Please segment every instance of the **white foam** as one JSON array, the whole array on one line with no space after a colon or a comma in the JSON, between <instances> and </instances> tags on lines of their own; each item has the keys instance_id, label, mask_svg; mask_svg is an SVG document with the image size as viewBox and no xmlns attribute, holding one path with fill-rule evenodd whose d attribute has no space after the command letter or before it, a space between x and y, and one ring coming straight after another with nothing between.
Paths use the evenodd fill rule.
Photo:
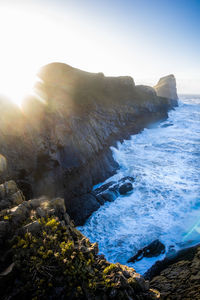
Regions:
<instances>
[{"instance_id":1,"label":"white foam","mask_svg":"<svg viewBox=\"0 0 200 300\"><path fill-rule=\"evenodd\" d=\"M160 239L167 247L171 245L179 246L181 242L186 242L190 240L200 240L199 227L195 230L192 229L199 220L200 216L200 193L199 188L200 170L200 98L190 99L186 98L179 102L179 107L169 113L169 117L166 121L159 124L156 128L146 129L140 134L132 136L131 139L118 144L117 148L112 148L114 158L119 163L120 168L117 174L106 181L106 182L124 177L128 175L136 178L134 185L134 192L126 196L120 197L111 203L107 203L91 216L83 227L79 228L84 234L90 238L92 242L97 241L99 244L100 252L104 254L109 261L124 263L140 249L156 239ZM133 264L137 271L143 273L158 259L164 256L150 259L146 258L141 261Z\"/></svg>"}]
</instances>

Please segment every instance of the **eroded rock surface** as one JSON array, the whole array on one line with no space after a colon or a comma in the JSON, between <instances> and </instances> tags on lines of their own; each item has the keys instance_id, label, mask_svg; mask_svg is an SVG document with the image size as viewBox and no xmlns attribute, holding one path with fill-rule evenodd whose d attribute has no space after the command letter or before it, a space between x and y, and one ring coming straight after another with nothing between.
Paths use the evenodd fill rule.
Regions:
<instances>
[{"instance_id":1,"label":"eroded rock surface","mask_svg":"<svg viewBox=\"0 0 200 300\"><path fill-rule=\"evenodd\" d=\"M175 262L168 260L168 265L156 276L151 280L150 285L151 287L155 287L160 291L161 295L161 299L178 300L188 300L192 299L196 300L200 299L200 246L186 249L175 258Z\"/></svg>"},{"instance_id":2,"label":"eroded rock surface","mask_svg":"<svg viewBox=\"0 0 200 300\"><path fill-rule=\"evenodd\" d=\"M124 299L130 300L137 299L160 299L159 292L153 289L149 289L149 282L147 281L133 269L119 264L111 264L107 262L103 255L98 255L98 246L96 243L92 244L88 239L77 230L66 211L64 199L60 198L49 199L48 197L42 197L26 201L23 198L23 202L17 206L12 207L8 201L8 208L0 211L0 287L2 300L11 299L62 299L71 300L75 299L79 300ZM2 186L7 187L1 201L5 200L17 191L21 193L14 182L11 184L6 183Z\"/></svg>"},{"instance_id":3,"label":"eroded rock surface","mask_svg":"<svg viewBox=\"0 0 200 300\"><path fill-rule=\"evenodd\" d=\"M177 95L176 82L175 78L173 74L166 76L161 78L158 82L156 86L154 86L154 90L155 89L158 96L160 97L164 97L172 100L173 101L173 105L176 106L177 104L178 97Z\"/></svg>"},{"instance_id":4,"label":"eroded rock surface","mask_svg":"<svg viewBox=\"0 0 200 300\"><path fill-rule=\"evenodd\" d=\"M0 177L1 181L14 179L25 194L28 199L44 195L52 197L63 197L69 214L74 217L75 222L78 223L72 210L74 201L81 207L83 199L78 196L86 197L91 190L93 185L103 181L115 172L117 165L113 159L110 147L118 140L125 139L131 134L137 133L149 123L166 118L168 110L172 108L174 104L172 100L157 96L153 89L149 87L137 87L131 77L106 77L101 73L88 73L60 63L52 63L42 68L38 75L40 80L35 84L35 95L27 98L22 110L5 100L0 101L1 114L0 125L0 153L3 158L0 166L2 170ZM93 202L93 208L98 209L98 199L95 205ZM81 217L88 217L88 212ZM89 211L89 207L85 207L85 211Z\"/></svg>"}]
</instances>

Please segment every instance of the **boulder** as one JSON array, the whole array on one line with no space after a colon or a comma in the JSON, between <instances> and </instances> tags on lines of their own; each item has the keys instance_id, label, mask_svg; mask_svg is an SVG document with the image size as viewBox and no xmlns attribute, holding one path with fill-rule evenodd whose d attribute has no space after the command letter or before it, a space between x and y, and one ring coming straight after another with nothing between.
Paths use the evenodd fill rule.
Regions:
<instances>
[{"instance_id":1,"label":"boulder","mask_svg":"<svg viewBox=\"0 0 200 300\"><path fill-rule=\"evenodd\" d=\"M122 195L124 195L133 190L133 185L129 182L127 182L123 184L119 187L119 193Z\"/></svg>"},{"instance_id":2,"label":"boulder","mask_svg":"<svg viewBox=\"0 0 200 300\"><path fill-rule=\"evenodd\" d=\"M147 246L137 252L137 254L129 259L128 262L133 262L141 260L144 257L156 257L165 252L165 245L162 243L157 239L158 240L155 240Z\"/></svg>"},{"instance_id":3,"label":"boulder","mask_svg":"<svg viewBox=\"0 0 200 300\"><path fill-rule=\"evenodd\" d=\"M96 188L93 192L97 195L107 190L113 185L115 184L115 181L110 181L112 182L107 182L109 183L104 184L98 188Z\"/></svg>"},{"instance_id":4,"label":"boulder","mask_svg":"<svg viewBox=\"0 0 200 300\"><path fill-rule=\"evenodd\" d=\"M127 176L122 178L117 182L122 183L127 181L131 182L134 182L135 181L134 177L130 176Z\"/></svg>"},{"instance_id":5,"label":"boulder","mask_svg":"<svg viewBox=\"0 0 200 300\"><path fill-rule=\"evenodd\" d=\"M106 191L102 193L101 192L101 197L106 201L111 202L115 200L117 196L116 197L116 193L108 190L109 191Z\"/></svg>"},{"instance_id":6,"label":"boulder","mask_svg":"<svg viewBox=\"0 0 200 300\"><path fill-rule=\"evenodd\" d=\"M67 208L67 211L70 215L73 220L75 220L77 226L78 225L83 225L87 218L95 211L100 207L100 204L97 200L95 196L89 193L78 197L74 198L72 203L70 202L66 204Z\"/></svg>"}]
</instances>

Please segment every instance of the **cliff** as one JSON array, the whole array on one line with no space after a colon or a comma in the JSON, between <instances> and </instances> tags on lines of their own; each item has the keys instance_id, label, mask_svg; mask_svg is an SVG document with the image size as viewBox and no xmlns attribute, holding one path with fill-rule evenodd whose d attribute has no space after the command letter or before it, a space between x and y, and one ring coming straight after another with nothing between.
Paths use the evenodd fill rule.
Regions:
<instances>
[{"instance_id":1,"label":"cliff","mask_svg":"<svg viewBox=\"0 0 200 300\"><path fill-rule=\"evenodd\" d=\"M161 299L170 299L168 300L177 299L192 299L196 300L200 299L200 245L181 250L171 257L167 257L162 261L158 261L148 272L150 276L146 276L151 280L150 285L153 289L156 285L156 288L161 292Z\"/></svg>"},{"instance_id":2,"label":"cliff","mask_svg":"<svg viewBox=\"0 0 200 300\"><path fill-rule=\"evenodd\" d=\"M178 103L170 93L166 94L167 98L157 96L153 88L142 86L135 86L133 79L129 77L106 77L101 73L88 73L60 63L52 63L42 68L38 75L39 79L35 86L35 95L27 98L21 110L6 101L0 101L1 112L0 127L0 153L7 165L6 169L0 174L2 182L11 178L15 180L28 199L43 195L54 197L64 197L68 212L77 224L82 224L85 220L94 210L98 209L101 203L90 193L93 185L104 180L116 171L117 166L113 159L109 147L119 140L126 138L131 134L137 133L152 122L166 118L168 110ZM175 79L167 89L176 90Z\"/></svg>"},{"instance_id":3,"label":"cliff","mask_svg":"<svg viewBox=\"0 0 200 300\"><path fill-rule=\"evenodd\" d=\"M176 82L175 78L173 74L166 76L161 78L158 82L156 86L154 86L154 88L158 96L161 97L168 98L172 100L174 105L176 106L177 104L178 97L177 95Z\"/></svg>"},{"instance_id":4,"label":"cliff","mask_svg":"<svg viewBox=\"0 0 200 300\"><path fill-rule=\"evenodd\" d=\"M0 185L0 205L3 201L4 209L0 209L0 287L2 300L9 299L60 299L81 300L88 299L92 300L101 299L122 299L126 300L137 299L151 300L160 298L159 293L155 290L149 288L149 282L145 281L143 277L136 273L134 269L118 264L111 264L107 262L103 255L98 255L98 245L92 243L75 228L66 211L64 200L60 198L50 199L47 197L42 197L26 201L24 196L13 180Z\"/></svg>"}]
</instances>

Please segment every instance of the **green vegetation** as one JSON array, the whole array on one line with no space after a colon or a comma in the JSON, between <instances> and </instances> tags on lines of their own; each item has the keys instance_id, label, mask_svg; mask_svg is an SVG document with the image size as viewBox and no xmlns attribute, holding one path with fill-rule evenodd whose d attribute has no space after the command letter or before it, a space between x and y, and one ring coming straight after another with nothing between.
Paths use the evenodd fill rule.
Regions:
<instances>
[{"instance_id":1,"label":"green vegetation","mask_svg":"<svg viewBox=\"0 0 200 300\"><path fill-rule=\"evenodd\" d=\"M59 291L59 297L64 297L64 299L82 299L83 295L87 294L93 297L96 293L101 294L101 290L110 289L115 286L110 277L111 272L118 268L115 264L108 264L105 260L102 266L98 265L98 260L96 259L95 248L79 231L71 227L63 225L57 218L48 217L37 219L41 226L41 231L36 236L27 231L24 235L15 237L13 241L14 259L16 263L16 269L20 270L20 280L23 287L20 296L27 297L31 295L32 299L48 299L48 296L53 294L56 295L56 291Z\"/></svg>"}]
</instances>

